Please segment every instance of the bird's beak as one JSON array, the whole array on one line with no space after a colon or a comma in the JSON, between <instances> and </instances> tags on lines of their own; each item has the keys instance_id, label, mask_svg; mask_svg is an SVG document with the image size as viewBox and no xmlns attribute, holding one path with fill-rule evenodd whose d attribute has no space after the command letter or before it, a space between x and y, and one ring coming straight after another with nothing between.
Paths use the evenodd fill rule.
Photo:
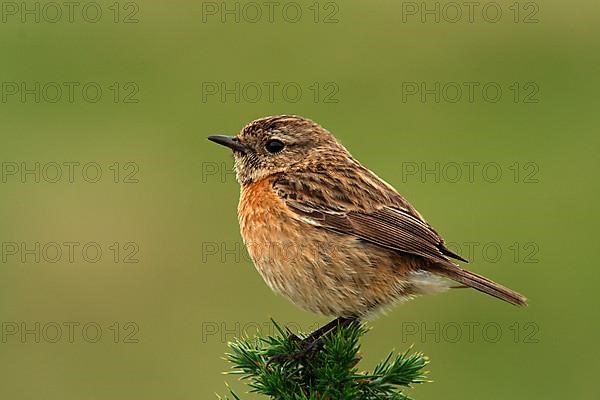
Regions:
<instances>
[{"instance_id":1,"label":"bird's beak","mask_svg":"<svg viewBox=\"0 0 600 400\"><path fill-rule=\"evenodd\" d=\"M220 135L212 135L208 137L209 140L221 145L228 147L234 151L239 152L244 154L247 152L247 148L241 143L238 138L234 136Z\"/></svg>"}]
</instances>

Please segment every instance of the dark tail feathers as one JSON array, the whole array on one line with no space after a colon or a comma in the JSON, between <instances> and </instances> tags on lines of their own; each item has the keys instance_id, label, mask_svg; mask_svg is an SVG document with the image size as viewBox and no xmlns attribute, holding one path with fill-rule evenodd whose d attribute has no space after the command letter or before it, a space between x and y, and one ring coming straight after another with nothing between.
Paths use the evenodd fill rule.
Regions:
<instances>
[{"instance_id":1,"label":"dark tail feathers","mask_svg":"<svg viewBox=\"0 0 600 400\"><path fill-rule=\"evenodd\" d=\"M450 279L487 294L517 306L527 306L527 299L522 295L512 290L490 280L482 276L458 267L451 269L445 266L439 266L439 269L436 269L435 272Z\"/></svg>"}]
</instances>

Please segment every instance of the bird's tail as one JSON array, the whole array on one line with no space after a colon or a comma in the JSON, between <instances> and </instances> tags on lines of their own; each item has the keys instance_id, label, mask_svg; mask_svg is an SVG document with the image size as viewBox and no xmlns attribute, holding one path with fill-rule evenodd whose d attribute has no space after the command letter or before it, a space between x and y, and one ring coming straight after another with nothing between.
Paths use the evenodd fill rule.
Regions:
<instances>
[{"instance_id":1,"label":"bird's tail","mask_svg":"<svg viewBox=\"0 0 600 400\"><path fill-rule=\"evenodd\" d=\"M527 299L519 293L501 285L480 275L474 273L463 269L457 266L452 268L441 266L435 270L435 272L450 279L507 302L519 306L527 306Z\"/></svg>"}]
</instances>

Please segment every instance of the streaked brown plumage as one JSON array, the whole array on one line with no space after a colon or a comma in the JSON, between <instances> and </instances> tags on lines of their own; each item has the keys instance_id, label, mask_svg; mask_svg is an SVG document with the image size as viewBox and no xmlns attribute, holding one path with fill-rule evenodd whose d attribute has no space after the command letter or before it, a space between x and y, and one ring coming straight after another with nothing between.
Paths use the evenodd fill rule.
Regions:
<instances>
[{"instance_id":1,"label":"streaked brown plumage","mask_svg":"<svg viewBox=\"0 0 600 400\"><path fill-rule=\"evenodd\" d=\"M526 305L526 299L518 293L462 268L450 259L466 261L446 248L442 238L396 190L358 162L329 132L313 121L298 116L284 115L256 120L248 124L236 137L213 136L209 139L234 149L236 174L242 188L238 211L242 236L257 269L269 286L301 307L316 313L341 317L364 317L398 301L452 287L454 281L516 305Z\"/></svg>"}]
</instances>

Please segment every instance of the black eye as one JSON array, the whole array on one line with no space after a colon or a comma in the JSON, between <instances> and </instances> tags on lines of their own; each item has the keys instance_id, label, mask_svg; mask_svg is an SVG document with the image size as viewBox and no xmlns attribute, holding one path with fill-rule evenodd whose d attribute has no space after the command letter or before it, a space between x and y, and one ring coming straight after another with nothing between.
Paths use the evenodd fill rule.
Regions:
<instances>
[{"instance_id":1,"label":"black eye","mask_svg":"<svg viewBox=\"0 0 600 400\"><path fill-rule=\"evenodd\" d=\"M285 146L284 143L279 140L275 139L272 139L267 142L265 146L266 150L270 153L277 153L281 151L282 151Z\"/></svg>"}]
</instances>

